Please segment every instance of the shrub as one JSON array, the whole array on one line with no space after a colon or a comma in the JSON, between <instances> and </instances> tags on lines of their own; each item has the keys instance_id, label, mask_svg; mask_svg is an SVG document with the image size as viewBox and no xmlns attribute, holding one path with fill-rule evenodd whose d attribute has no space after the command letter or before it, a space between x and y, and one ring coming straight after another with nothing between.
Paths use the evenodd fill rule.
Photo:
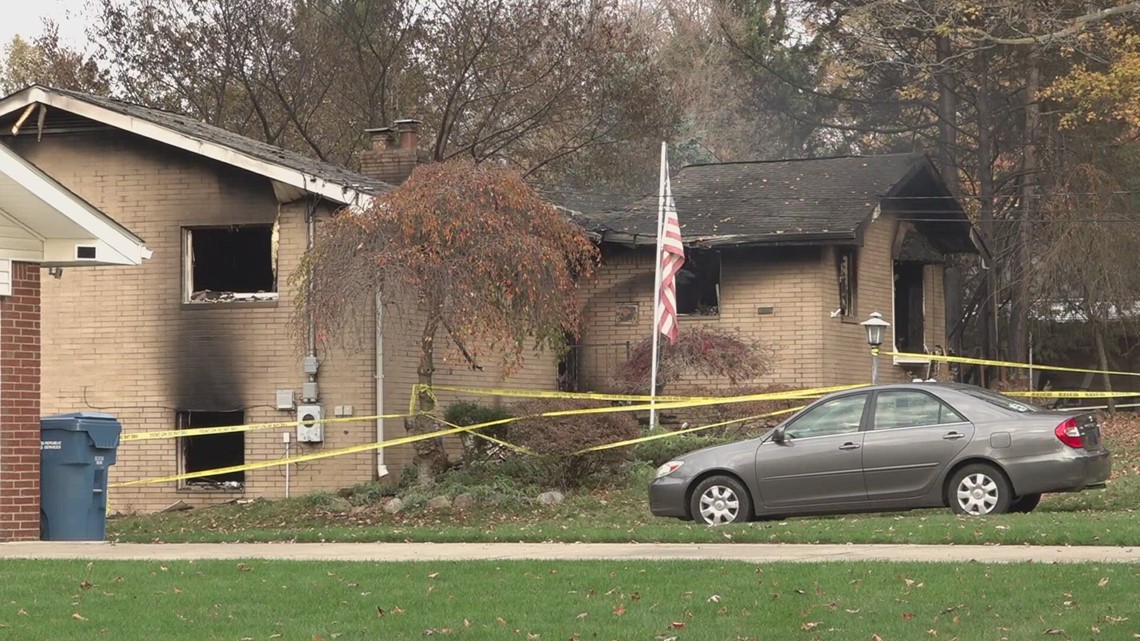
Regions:
<instances>
[{"instance_id":1,"label":"shrub","mask_svg":"<svg viewBox=\"0 0 1140 641\"><path fill-rule=\"evenodd\" d=\"M546 417L524 418L509 425L507 440L539 454L540 458L527 468L543 486L567 489L605 485L623 480L624 466L632 459L630 448L626 447L576 454L584 449L637 437L640 432L635 417L629 412ZM608 407L607 403L562 399L541 399L519 403L511 409L516 416L528 416L546 412Z\"/></svg>"},{"instance_id":2,"label":"shrub","mask_svg":"<svg viewBox=\"0 0 1140 641\"><path fill-rule=\"evenodd\" d=\"M490 422L511 417L511 413L502 408L466 401L461 401L449 404L444 415L445 421L458 426L467 426ZM480 461L502 454L502 448L493 442L470 433L460 434L463 450L463 460L467 462ZM480 433L506 441L507 424L479 429Z\"/></svg>"},{"instance_id":3,"label":"shrub","mask_svg":"<svg viewBox=\"0 0 1140 641\"><path fill-rule=\"evenodd\" d=\"M345 491L343 496L356 506L362 506L373 505L381 502L385 499L397 495L398 488L393 484L385 482L375 481L369 481L355 485Z\"/></svg>"},{"instance_id":4,"label":"shrub","mask_svg":"<svg viewBox=\"0 0 1140 641\"><path fill-rule=\"evenodd\" d=\"M761 377L771 372L776 356L774 349L762 341L745 338L736 332L703 326L680 330L676 344L662 344L658 364L658 392L662 391L672 383L688 376L725 379L733 386ZM613 379L618 389L628 393L643 393L648 389L651 372L652 350L652 338L645 338L633 351L628 361L621 365Z\"/></svg>"},{"instance_id":5,"label":"shrub","mask_svg":"<svg viewBox=\"0 0 1140 641\"><path fill-rule=\"evenodd\" d=\"M715 435L685 434L677 436L641 443L633 447L633 456L635 460L647 462L656 467L687 453L707 447L733 442L739 439L727 436Z\"/></svg>"}]
</instances>

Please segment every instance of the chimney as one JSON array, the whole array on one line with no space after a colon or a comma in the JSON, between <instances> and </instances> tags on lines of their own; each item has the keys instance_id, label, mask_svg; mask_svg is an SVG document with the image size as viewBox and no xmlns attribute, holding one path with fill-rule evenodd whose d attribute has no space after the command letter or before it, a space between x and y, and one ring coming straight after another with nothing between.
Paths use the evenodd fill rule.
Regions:
<instances>
[{"instance_id":1,"label":"chimney","mask_svg":"<svg viewBox=\"0 0 1140 641\"><path fill-rule=\"evenodd\" d=\"M418 120L404 119L395 121L392 126L364 130L370 135L370 147L360 154L360 171L365 175L395 185L402 184L417 166L430 161L430 156L426 153L418 150L422 122Z\"/></svg>"}]
</instances>

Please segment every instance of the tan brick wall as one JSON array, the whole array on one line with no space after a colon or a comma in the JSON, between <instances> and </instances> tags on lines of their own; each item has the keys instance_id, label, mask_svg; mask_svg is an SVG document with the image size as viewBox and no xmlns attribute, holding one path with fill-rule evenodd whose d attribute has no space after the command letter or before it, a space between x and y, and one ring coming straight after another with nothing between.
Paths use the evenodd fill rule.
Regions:
<instances>
[{"instance_id":1,"label":"tan brick wall","mask_svg":"<svg viewBox=\"0 0 1140 641\"><path fill-rule=\"evenodd\" d=\"M73 191L143 237L155 256L138 268L68 268L60 280L44 279L44 412L105 411L120 417L127 432L172 429L177 410L246 410L246 422L290 421L295 413L274 410L275 389L294 389L300 398L302 353L288 329L293 300L287 284L305 246L304 206L290 205L279 209L268 180L125 134L91 133L16 140L17 150ZM278 279L281 300L275 304L182 305L182 225L271 223L280 215ZM279 497L285 492L283 467L247 472L244 493L178 490L174 482L111 490L111 510L142 511L163 507L179 500L199 504L244 497ZM372 346L367 337L363 349L322 351L321 387L323 404L330 413L334 405L351 404L358 416L374 413ZM376 469L372 453L366 453L305 463L292 469L292 493L341 487L372 478ZM124 443L110 483L177 473L177 443L171 440ZM328 428L324 444L300 446L303 453L372 442L375 423L354 423ZM280 457L283 453L282 428L246 433L246 463Z\"/></svg>"},{"instance_id":2,"label":"tan brick wall","mask_svg":"<svg viewBox=\"0 0 1140 641\"><path fill-rule=\"evenodd\" d=\"M763 341L775 349L777 357L773 372L757 383L785 383L808 386L820 385L826 378L823 366L823 339L822 280L819 276L820 248L765 248L722 253L720 315L712 317L682 316L679 321L681 330L699 324L735 331L746 338ZM653 248L636 251L608 249L597 278L583 288L586 324L583 334L583 383L591 390L610 390L610 372L624 361L626 341L634 346L651 335L653 290ZM617 305L635 303L639 308L637 324L618 325ZM724 386L728 381L687 379L669 390L681 394L687 386ZM757 311L760 306L774 307L774 314L760 315Z\"/></svg>"},{"instance_id":3,"label":"tan brick wall","mask_svg":"<svg viewBox=\"0 0 1140 641\"><path fill-rule=\"evenodd\" d=\"M887 212L866 226L862 246L857 251L857 292L854 318L846 319L825 317L826 372L825 385L836 385L870 382L871 358L864 328L858 324L867 319L870 313L878 311L892 325L887 334L887 340L882 348L884 352L893 350L894 315L893 260L898 225L893 214ZM941 265L929 265L924 270L924 330L927 347L931 349L936 345L945 345L945 302ZM824 307L830 311L839 308L839 294L835 274L835 248L826 248L821 267L826 282ZM894 364L891 356L880 356L880 382L905 382L911 379L906 370Z\"/></svg>"},{"instance_id":4,"label":"tan brick wall","mask_svg":"<svg viewBox=\"0 0 1140 641\"><path fill-rule=\"evenodd\" d=\"M681 317L681 329L699 322L736 330L746 337L763 340L776 349L777 359L773 373L756 382L805 387L841 385L869 381L871 361L864 330L859 324L873 311L878 311L893 325L893 251L898 225L889 211L867 225L863 245L857 250L857 292L854 318L830 317L839 306L835 248L765 248L723 253L722 261L720 317ZM583 381L590 390L609 390L609 376L625 359L625 342L635 346L649 335L652 322L653 249L639 251L608 249L597 279L584 288L586 326L583 337ZM945 344L945 305L941 265L931 265L924 268L925 328L927 348ZM881 382L909 380L910 376L887 355L880 358ZM626 303L639 304L638 322L633 325L618 325L617 306ZM686 384L724 387L728 381L697 380ZM774 315L758 315L757 307L774 306ZM681 384L669 391L683 394L687 385ZM890 333L884 351L890 351Z\"/></svg>"},{"instance_id":5,"label":"tan brick wall","mask_svg":"<svg viewBox=\"0 0 1140 641\"><path fill-rule=\"evenodd\" d=\"M484 369L480 371L472 370L449 342L445 333L441 331L436 334L434 385L531 390L557 390L557 356L550 352L526 352L521 366L509 371L503 367L501 356L487 350L476 350L477 361ZM386 413L405 412L408 408L413 387L416 383L420 354L420 342L424 319L412 303L388 306L384 313L384 384ZM455 400L466 400L491 405L509 405L518 399L474 394L439 391L436 395L440 412ZM411 447L399 447L384 451L385 463L393 476L398 476L406 465L410 463L414 453ZM391 419L384 422L385 439L392 439L407 435L403 419ZM448 449L454 454L458 445L457 437L447 440Z\"/></svg>"}]
</instances>

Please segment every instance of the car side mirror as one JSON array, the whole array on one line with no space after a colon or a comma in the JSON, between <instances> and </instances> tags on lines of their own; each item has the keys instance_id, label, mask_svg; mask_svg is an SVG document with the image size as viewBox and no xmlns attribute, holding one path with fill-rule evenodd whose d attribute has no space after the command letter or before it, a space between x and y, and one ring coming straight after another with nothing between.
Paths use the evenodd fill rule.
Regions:
<instances>
[{"instance_id":1,"label":"car side mirror","mask_svg":"<svg viewBox=\"0 0 1140 641\"><path fill-rule=\"evenodd\" d=\"M785 431L783 426L782 426L775 429L772 435L772 441L777 444L784 444L786 441Z\"/></svg>"}]
</instances>

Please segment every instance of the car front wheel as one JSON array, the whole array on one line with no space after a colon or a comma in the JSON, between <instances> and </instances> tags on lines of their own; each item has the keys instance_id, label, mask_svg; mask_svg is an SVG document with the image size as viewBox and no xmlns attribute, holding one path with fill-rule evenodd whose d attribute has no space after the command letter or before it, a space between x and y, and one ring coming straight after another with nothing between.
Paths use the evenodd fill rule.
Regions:
<instances>
[{"instance_id":1,"label":"car front wheel","mask_svg":"<svg viewBox=\"0 0 1140 641\"><path fill-rule=\"evenodd\" d=\"M1004 513L1009 511L1012 497L1010 485L1003 474L991 465L981 464L973 464L963 468L954 475L948 485L948 502L953 511L959 514L974 516L981 516Z\"/></svg>"},{"instance_id":2,"label":"car front wheel","mask_svg":"<svg viewBox=\"0 0 1140 641\"><path fill-rule=\"evenodd\" d=\"M713 476L700 482L693 491L690 507L694 520L710 525L717 525L748 521L752 510L749 496L745 487L734 478L726 476Z\"/></svg>"}]
</instances>

